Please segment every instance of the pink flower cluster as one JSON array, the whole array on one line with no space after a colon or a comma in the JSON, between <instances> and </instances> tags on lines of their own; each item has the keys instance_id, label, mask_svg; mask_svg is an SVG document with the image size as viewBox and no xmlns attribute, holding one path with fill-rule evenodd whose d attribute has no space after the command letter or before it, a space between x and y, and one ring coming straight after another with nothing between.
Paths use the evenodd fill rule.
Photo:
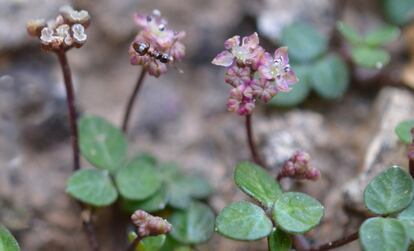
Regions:
<instances>
[{"instance_id":1,"label":"pink flower cluster","mask_svg":"<svg viewBox=\"0 0 414 251\"><path fill-rule=\"evenodd\" d=\"M310 166L310 156L308 153L301 151L296 151L292 156L284 165L278 175L277 179L280 180L283 178L287 177L295 179L303 179L316 181L320 176L320 171L317 169Z\"/></svg>"},{"instance_id":2,"label":"pink flower cluster","mask_svg":"<svg viewBox=\"0 0 414 251\"><path fill-rule=\"evenodd\" d=\"M291 86L299 81L289 64L289 60L287 51L287 47L282 47L276 50L273 56L262 48L259 44L259 38L257 33L253 33L252 35L245 37L240 42L240 36L235 36L225 41L224 46L226 50L220 53L213 59L212 63L216 65L226 67L227 71L225 77L225 82L232 86L228 100L227 107L229 111L236 112L240 115L246 115L251 114L255 106L256 101L259 100L266 103L279 92L287 92L291 90Z\"/></svg>"},{"instance_id":3,"label":"pink flower cluster","mask_svg":"<svg viewBox=\"0 0 414 251\"><path fill-rule=\"evenodd\" d=\"M185 47L181 41L186 35L184 31L177 32L167 27L167 22L161 15L160 10L154 10L151 15L136 14L134 18L135 22L141 29L140 31L131 44L129 50L130 61L132 65L142 65L148 72L152 76L158 77L167 71L167 64L170 63L181 60L185 54Z\"/></svg>"},{"instance_id":4,"label":"pink flower cluster","mask_svg":"<svg viewBox=\"0 0 414 251\"><path fill-rule=\"evenodd\" d=\"M138 232L137 233L139 237L143 238L143 237L160 235L161 234L166 234L172 230L172 225L164 219L156 216L154 216L142 210L137 210L132 214L131 219L134 225L138 228Z\"/></svg>"}]
</instances>

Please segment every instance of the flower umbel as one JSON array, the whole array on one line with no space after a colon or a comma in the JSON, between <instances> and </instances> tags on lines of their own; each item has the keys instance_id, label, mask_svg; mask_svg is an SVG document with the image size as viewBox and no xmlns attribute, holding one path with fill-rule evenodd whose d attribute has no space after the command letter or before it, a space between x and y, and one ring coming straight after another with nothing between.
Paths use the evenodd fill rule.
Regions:
<instances>
[{"instance_id":1,"label":"flower umbel","mask_svg":"<svg viewBox=\"0 0 414 251\"><path fill-rule=\"evenodd\" d=\"M55 20L50 20L46 22L44 19L40 19L30 20L27 24L27 28L29 35L39 38L42 44L42 48L47 51L66 51L74 47L80 48L87 40L87 36L84 30L90 25L90 17L87 11L84 10L78 11L69 6L65 6L60 9L60 13Z\"/></svg>"},{"instance_id":2,"label":"flower umbel","mask_svg":"<svg viewBox=\"0 0 414 251\"><path fill-rule=\"evenodd\" d=\"M167 64L179 61L185 56L185 47L180 41L186 36L184 31L177 32L167 27L167 22L161 15L160 11L154 10L151 15L135 14L135 22L141 29L140 31L131 44L129 49L130 61L132 65L142 65L147 70L149 74L158 77L167 71Z\"/></svg>"},{"instance_id":3,"label":"flower umbel","mask_svg":"<svg viewBox=\"0 0 414 251\"><path fill-rule=\"evenodd\" d=\"M317 169L310 166L310 156L308 153L301 151L296 151L292 156L284 165L278 175L277 179L279 180L283 178L287 177L295 179L302 179L316 181L320 176L320 171Z\"/></svg>"},{"instance_id":4,"label":"flower umbel","mask_svg":"<svg viewBox=\"0 0 414 251\"><path fill-rule=\"evenodd\" d=\"M154 236L162 234L166 234L172 230L172 225L164 219L159 217L153 216L150 214L142 210L137 210L132 214L131 219L133 223L138 229L137 233L140 238L146 237L149 236Z\"/></svg>"},{"instance_id":5,"label":"flower umbel","mask_svg":"<svg viewBox=\"0 0 414 251\"><path fill-rule=\"evenodd\" d=\"M291 90L290 87L298 81L297 77L290 66L287 51L287 47L282 47L276 50L273 56L264 50L259 44L259 38L257 33L254 33L249 36L243 38L240 43L240 36L235 36L225 41L224 46L226 50L220 53L213 59L212 64L226 67L227 71L225 77L225 82L232 86L227 104L227 109L240 115L248 115L252 113L254 109L257 99L267 104L278 92L287 92Z\"/></svg>"}]
</instances>

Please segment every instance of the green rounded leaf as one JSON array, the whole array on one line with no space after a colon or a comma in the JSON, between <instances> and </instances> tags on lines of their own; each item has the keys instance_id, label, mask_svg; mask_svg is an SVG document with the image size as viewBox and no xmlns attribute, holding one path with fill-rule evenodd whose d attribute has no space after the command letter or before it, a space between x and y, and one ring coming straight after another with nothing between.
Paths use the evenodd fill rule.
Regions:
<instances>
[{"instance_id":1,"label":"green rounded leaf","mask_svg":"<svg viewBox=\"0 0 414 251\"><path fill-rule=\"evenodd\" d=\"M364 199L366 207L375 214L385 215L397 212L405 208L409 205L413 198L414 193L413 188L413 181L409 174L397 166L394 166L382 172L378 175L369 183L364 192Z\"/></svg>"},{"instance_id":2,"label":"green rounded leaf","mask_svg":"<svg viewBox=\"0 0 414 251\"><path fill-rule=\"evenodd\" d=\"M273 207L272 206L278 197L279 198L282 193L280 185L276 182L274 178L260 167L252 163L246 162L241 162L236 168L234 177L236 185L243 191L250 196L258 201L267 208Z\"/></svg>"},{"instance_id":3,"label":"green rounded leaf","mask_svg":"<svg viewBox=\"0 0 414 251\"><path fill-rule=\"evenodd\" d=\"M382 0L382 6L385 14L388 20L394 24L403 25L407 23L414 18L414 1L410 0Z\"/></svg>"},{"instance_id":4,"label":"green rounded leaf","mask_svg":"<svg viewBox=\"0 0 414 251\"><path fill-rule=\"evenodd\" d=\"M273 217L277 225L287 232L292 233L304 233L310 230L319 224L324 214L324 207L315 199L305 194L296 192L289 192L283 194L276 202L273 209Z\"/></svg>"},{"instance_id":5,"label":"green rounded leaf","mask_svg":"<svg viewBox=\"0 0 414 251\"><path fill-rule=\"evenodd\" d=\"M162 185L161 178L158 171L154 166L150 165L147 162L136 159L131 161L128 165L117 172L115 180L120 193L123 197L132 200L143 200L154 194Z\"/></svg>"},{"instance_id":6,"label":"green rounded leaf","mask_svg":"<svg viewBox=\"0 0 414 251\"><path fill-rule=\"evenodd\" d=\"M347 89L349 82L349 72L347 67L345 63L342 58L334 54L325 57L318 62L317 63L312 70L311 75L311 82L314 90L322 97L328 99L336 99L340 97L344 94Z\"/></svg>"},{"instance_id":7,"label":"green rounded leaf","mask_svg":"<svg viewBox=\"0 0 414 251\"><path fill-rule=\"evenodd\" d=\"M343 22L338 22L337 24L337 28L339 31L344 37L344 38L352 44L354 44L354 45L362 43L363 40L361 36L354 28L347 24Z\"/></svg>"},{"instance_id":8,"label":"green rounded leaf","mask_svg":"<svg viewBox=\"0 0 414 251\"><path fill-rule=\"evenodd\" d=\"M405 226L407 231L406 231L409 237L413 242L414 240L414 201L410 203L410 204L408 207L398 214L398 219L403 222L404 226Z\"/></svg>"},{"instance_id":9,"label":"green rounded leaf","mask_svg":"<svg viewBox=\"0 0 414 251\"><path fill-rule=\"evenodd\" d=\"M166 240L166 235L161 234L163 235L152 236L146 237L141 240L135 250L138 251L159 251L163 246ZM128 235L128 239L131 244L137 237L137 234L134 232L130 232Z\"/></svg>"},{"instance_id":10,"label":"green rounded leaf","mask_svg":"<svg viewBox=\"0 0 414 251\"><path fill-rule=\"evenodd\" d=\"M192 249L188 246L180 243L171 237L171 235L167 235L166 240L162 248L161 247L161 251L192 251Z\"/></svg>"},{"instance_id":11,"label":"green rounded leaf","mask_svg":"<svg viewBox=\"0 0 414 251\"><path fill-rule=\"evenodd\" d=\"M307 24L303 23L295 23L285 27L282 31L282 35L281 40L283 44L289 47L289 55L294 61L301 62L308 62L314 59L323 53L327 50L327 40L313 27Z\"/></svg>"},{"instance_id":12,"label":"green rounded leaf","mask_svg":"<svg viewBox=\"0 0 414 251\"><path fill-rule=\"evenodd\" d=\"M388 25L381 27L378 29L367 34L365 38L365 43L370 46L378 46L385 45L393 41L400 35L400 31L398 27Z\"/></svg>"},{"instance_id":13,"label":"green rounded leaf","mask_svg":"<svg viewBox=\"0 0 414 251\"><path fill-rule=\"evenodd\" d=\"M268 236L269 251L290 251L292 248L292 240L291 236L287 233L278 228L278 229L273 231L269 237Z\"/></svg>"},{"instance_id":14,"label":"green rounded leaf","mask_svg":"<svg viewBox=\"0 0 414 251\"><path fill-rule=\"evenodd\" d=\"M292 90L288 92L280 92L273 98L271 100L268 104L283 107L288 107L295 106L303 102L309 94L310 90L309 66L302 65L304 66L292 66L292 67L300 82L292 86Z\"/></svg>"},{"instance_id":15,"label":"green rounded leaf","mask_svg":"<svg viewBox=\"0 0 414 251\"><path fill-rule=\"evenodd\" d=\"M395 219L385 218L371 218L365 221L360 228L359 234L360 240L362 246L365 251L386 251L407 250L409 242L406 232L402 223Z\"/></svg>"},{"instance_id":16,"label":"green rounded leaf","mask_svg":"<svg viewBox=\"0 0 414 251\"><path fill-rule=\"evenodd\" d=\"M203 199L208 197L212 194L213 190L212 186L211 186L205 178L199 175L193 175L189 176L185 176L184 178L186 181L186 186L190 193L191 197L199 199Z\"/></svg>"},{"instance_id":17,"label":"green rounded leaf","mask_svg":"<svg viewBox=\"0 0 414 251\"><path fill-rule=\"evenodd\" d=\"M137 154L133 159L139 161L144 162L150 165L156 166L157 165L157 161L156 157L150 154L146 153L139 153L141 154Z\"/></svg>"},{"instance_id":18,"label":"green rounded leaf","mask_svg":"<svg viewBox=\"0 0 414 251\"><path fill-rule=\"evenodd\" d=\"M165 235L159 235L157 236L153 236L147 237L140 241L140 242L137 248L137 251L156 251L160 250L163 245L165 241L166 237Z\"/></svg>"},{"instance_id":19,"label":"green rounded leaf","mask_svg":"<svg viewBox=\"0 0 414 251\"><path fill-rule=\"evenodd\" d=\"M211 194L213 190L207 180L201 176L195 175L188 176L181 173L176 165L170 163L164 164L161 165L161 174L162 178L166 185L167 194L168 200L168 204L174 208L183 209L187 208L191 203L193 198L199 199L203 199L207 197Z\"/></svg>"},{"instance_id":20,"label":"green rounded leaf","mask_svg":"<svg viewBox=\"0 0 414 251\"><path fill-rule=\"evenodd\" d=\"M395 132L401 141L407 144L411 144L413 141L412 135L411 132L412 128L414 128L414 120L408 120L400 123L399 123L395 129Z\"/></svg>"},{"instance_id":21,"label":"green rounded leaf","mask_svg":"<svg viewBox=\"0 0 414 251\"><path fill-rule=\"evenodd\" d=\"M237 202L231 204L223 209L217 217L216 220L216 231L225 236L232 239L239 240L249 240L247 241L257 240L263 238L267 236L271 233L273 226L271 221L266 215L262 208L254 204L247 202Z\"/></svg>"},{"instance_id":22,"label":"green rounded leaf","mask_svg":"<svg viewBox=\"0 0 414 251\"><path fill-rule=\"evenodd\" d=\"M205 242L211 237L214 231L214 215L211 209L207 206L199 202L194 202L184 211L177 211L173 213L169 219L169 222L173 225L173 229L171 235L174 239L182 243L187 244L197 244Z\"/></svg>"},{"instance_id":23,"label":"green rounded leaf","mask_svg":"<svg viewBox=\"0 0 414 251\"><path fill-rule=\"evenodd\" d=\"M116 200L118 195L117 191L112 182L108 171L103 170L89 169L83 169L75 172L69 179L67 185L66 192L76 199L87 204L98 207L111 205Z\"/></svg>"},{"instance_id":24,"label":"green rounded leaf","mask_svg":"<svg viewBox=\"0 0 414 251\"><path fill-rule=\"evenodd\" d=\"M373 48L365 46L357 46L359 47L352 48L351 55L354 62L360 66L367 68L373 68L380 69L385 65L389 63L390 59L390 54L386 51L382 49L378 48Z\"/></svg>"},{"instance_id":25,"label":"green rounded leaf","mask_svg":"<svg viewBox=\"0 0 414 251\"><path fill-rule=\"evenodd\" d=\"M93 165L99 168L106 169L112 172L119 168L123 165L127 152L127 142L122 132L117 128L102 118L94 116L87 116L81 118L78 125L79 131L79 144L82 155Z\"/></svg>"},{"instance_id":26,"label":"green rounded leaf","mask_svg":"<svg viewBox=\"0 0 414 251\"><path fill-rule=\"evenodd\" d=\"M4 226L0 225L0 251L19 251L20 249L20 248L16 240L13 236Z\"/></svg>"},{"instance_id":27,"label":"green rounded leaf","mask_svg":"<svg viewBox=\"0 0 414 251\"><path fill-rule=\"evenodd\" d=\"M150 213L156 212L161 210L165 208L167 204L168 201L167 192L164 186L162 186L156 193L152 195L148 198L144 200L139 201L131 200L123 200L122 203L123 209L127 211L128 213L132 213L139 209L143 210Z\"/></svg>"}]
</instances>

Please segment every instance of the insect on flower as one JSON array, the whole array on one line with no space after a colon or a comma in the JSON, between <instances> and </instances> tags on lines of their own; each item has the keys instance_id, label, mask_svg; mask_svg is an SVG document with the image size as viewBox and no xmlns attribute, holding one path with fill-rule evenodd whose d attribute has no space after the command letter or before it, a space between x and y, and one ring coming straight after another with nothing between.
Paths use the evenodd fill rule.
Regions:
<instances>
[{"instance_id":1,"label":"insect on flower","mask_svg":"<svg viewBox=\"0 0 414 251\"><path fill-rule=\"evenodd\" d=\"M131 44L129 49L130 61L132 65L142 65L148 72L152 76L158 77L167 71L167 65L171 65L175 67L174 63L181 60L185 54L185 48L180 40L184 38L186 32L182 31L178 32L167 26L167 21L161 16L161 12L155 9L150 15L140 14L135 14L135 21L141 30Z\"/></svg>"},{"instance_id":2,"label":"insect on flower","mask_svg":"<svg viewBox=\"0 0 414 251\"><path fill-rule=\"evenodd\" d=\"M173 63L174 59L170 54L161 52L154 48L152 48L150 44L146 42L139 42L137 41L133 43L133 47L136 52L141 56L147 55L158 60L162 63Z\"/></svg>"}]
</instances>

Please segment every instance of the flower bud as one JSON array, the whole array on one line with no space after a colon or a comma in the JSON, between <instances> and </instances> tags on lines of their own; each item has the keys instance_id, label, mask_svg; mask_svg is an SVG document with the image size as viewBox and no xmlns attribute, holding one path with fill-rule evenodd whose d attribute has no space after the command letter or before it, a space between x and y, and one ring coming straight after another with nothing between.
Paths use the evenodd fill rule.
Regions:
<instances>
[{"instance_id":1,"label":"flower bud","mask_svg":"<svg viewBox=\"0 0 414 251\"><path fill-rule=\"evenodd\" d=\"M26 26L29 34L30 35L35 37L39 37L41 34L41 30L47 25L45 20L43 19L32 19L34 20L29 20Z\"/></svg>"},{"instance_id":2,"label":"flower bud","mask_svg":"<svg viewBox=\"0 0 414 251\"><path fill-rule=\"evenodd\" d=\"M138 210L132 214L131 219L133 223L138 229L137 233L139 237L143 238L149 236L154 236L164 234L166 234L172 230L172 226L169 222L162 218L156 216L152 216L152 215L142 210Z\"/></svg>"},{"instance_id":3,"label":"flower bud","mask_svg":"<svg viewBox=\"0 0 414 251\"><path fill-rule=\"evenodd\" d=\"M320 171L317 169L310 166L310 156L308 153L301 151L296 151L292 156L284 165L278 175L277 179L280 180L283 178L287 177L295 179L303 179L315 181L320 177Z\"/></svg>"}]
</instances>

